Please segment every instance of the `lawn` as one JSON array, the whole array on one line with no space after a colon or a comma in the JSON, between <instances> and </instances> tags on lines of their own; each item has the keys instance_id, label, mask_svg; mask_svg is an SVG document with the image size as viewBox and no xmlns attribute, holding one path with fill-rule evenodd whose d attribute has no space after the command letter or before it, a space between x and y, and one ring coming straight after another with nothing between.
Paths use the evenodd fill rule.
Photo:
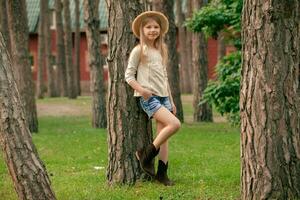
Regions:
<instances>
[{"instance_id":1,"label":"lawn","mask_svg":"<svg viewBox=\"0 0 300 200\"><path fill-rule=\"evenodd\" d=\"M154 182L139 182L132 186L119 186L109 187L106 183L107 150L106 137L106 129L94 129L90 127L89 113L84 113L78 116L54 116L40 115L39 119L40 127L40 133L32 135L34 142L51 178L53 188L58 200L91 200L110 199L115 200L158 199L181 199L185 200L200 199L214 200L223 199L234 200L239 198L240 167L239 156L239 132L237 128L232 128L227 122L209 123L193 123L189 122L182 125L181 131L170 140L170 149L169 176L175 181L176 185L172 187L166 187ZM17 199L3 159L0 156L0 199L7 200L13 200ZM70 103L70 100L60 98L53 100L40 100L37 104L62 104L82 107L89 106L90 98L84 97ZM192 112L188 98L184 98L184 108L187 119L191 117Z\"/></svg>"}]
</instances>

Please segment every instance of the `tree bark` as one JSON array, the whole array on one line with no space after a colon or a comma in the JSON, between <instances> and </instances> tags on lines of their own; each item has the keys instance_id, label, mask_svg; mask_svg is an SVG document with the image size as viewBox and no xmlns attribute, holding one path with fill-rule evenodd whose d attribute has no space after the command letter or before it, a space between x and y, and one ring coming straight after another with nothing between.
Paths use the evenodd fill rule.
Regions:
<instances>
[{"instance_id":1,"label":"tree bark","mask_svg":"<svg viewBox=\"0 0 300 200\"><path fill-rule=\"evenodd\" d=\"M136 40L132 33L130 25L136 16L142 12L143 5L138 1L124 0L107 0L109 21L108 34L109 53L107 58L110 77L109 81L108 96L108 152L108 158L107 179L109 184L120 183L132 184L143 175L135 155L135 151L140 148L152 142L152 138L151 121L147 119L146 115L139 106L137 99L133 97L133 90L125 81L124 76L127 65L127 60L131 51L135 45Z\"/></svg>"},{"instance_id":2,"label":"tree bark","mask_svg":"<svg viewBox=\"0 0 300 200\"><path fill-rule=\"evenodd\" d=\"M281 1L261 0L245 0L244 5L242 23L242 31L243 57L240 99L241 123L241 175L242 199L300 199L300 111L299 107L300 103L297 93L298 81L298 73L300 61L300 4L298 0Z\"/></svg>"},{"instance_id":3,"label":"tree bark","mask_svg":"<svg viewBox=\"0 0 300 200\"><path fill-rule=\"evenodd\" d=\"M99 3L99 0L84 0L84 11L85 9L84 16L85 22L87 26L86 31L88 47L89 56L90 78L90 88L92 95L92 126L95 128L107 128L106 103L106 97L104 84L103 73L103 58L100 53L100 35L99 28L100 24L98 7Z\"/></svg>"},{"instance_id":4,"label":"tree bark","mask_svg":"<svg viewBox=\"0 0 300 200\"><path fill-rule=\"evenodd\" d=\"M72 39L71 20L69 4L69 0L63 0L63 4L64 22L64 30L65 54L66 59L67 79L67 88L68 96L70 99L74 99L77 98L77 92L75 82L74 69L72 55Z\"/></svg>"},{"instance_id":5,"label":"tree bark","mask_svg":"<svg viewBox=\"0 0 300 200\"><path fill-rule=\"evenodd\" d=\"M211 106L207 103L200 105L199 104L205 89L206 89L208 81L208 63L207 46L207 42L203 33L193 33L192 36L193 41L192 44L192 62L194 70L194 79L193 94L194 122L207 121L213 121L212 110ZM195 10L205 5L204 0L193 0L193 7Z\"/></svg>"},{"instance_id":6,"label":"tree bark","mask_svg":"<svg viewBox=\"0 0 300 200\"><path fill-rule=\"evenodd\" d=\"M152 0L152 9L157 11L161 11L162 9L162 1L164 0Z\"/></svg>"},{"instance_id":7,"label":"tree bark","mask_svg":"<svg viewBox=\"0 0 300 200\"><path fill-rule=\"evenodd\" d=\"M23 200L39 199L44 200L56 199L54 194L50 186L50 181L44 165L40 159L32 140L25 116L24 110L21 102L22 102L13 74L11 63L6 46L1 33L0 34L0 106L0 143L6 164L13 181L15 189L19 198Z\"/></svg>"},{"instance_id":8,"label":"tree bark","mask_svg":"<svg viewBox=\"0 0 300 200\"><path fill-rule=\"evenodd\" d=\"M191 31L187 30L186 33L186 40L185 38L186 44L186 55L187 59L186 66L186 70L188 74L189 77L193 77L194 75L193 70L192 59L192 35L193 33ZM192 16L193 11L192 6L192 0L186 0L186 13L185 18L191 18ZM190 83L191 88L188 88L187 86L186 90L189 94L190 93L193 91L193 85L194 84ZM189 81L192 81L192 78L190 78Z\"/></svg>"},{"instance_id":9,"label":"tree bark","mask_svg":"<svg viewBox=\"0 0 300 200\"><path fill-rule=\"evenodd\" d=\"M10 33L11 47L13 62L15 77L17 82L18 87L24 107L25 111L25 115L28 126L31 132L38 132L38 123L36 105L34 91L34 87L29 57L28 43L28 39L29 33L27 20L26 5L25 0L12 0L7 2L8 12L8 17Z\"/></svg>"},{"instance_id":10,"label":"tree bark","mask_svg":"<svg viewBox=\"0 0 300 200\"><path fill-rule=\"evenodd\" d=\"M55 88L55 80L53 67L53 63L51 62L52 58L51 38L50 22L51 12L48 5L49 0L42 0L40 1L45 3L44 29L45 41L45 58L44 56L45 62L45 66L47 74L47 88L48 96L51 97L56 97L57 95Z\"/></svg>"},{"instance_id":11,"label":"tree bark","mask_svg":"<svg viewBox=\"0 0 300 200\"><path fill-rule=\"evenodd\" d=\"M183 24L185 19L184 15L182 11L182 7L181 2L180 0L176 0L176 4L177 10L176 8L177 22L178 31L179 49L180 71L180 83L181 91L184 93L190 93L191 91L191 78L189 75L188 67L189 67L187 63L188 61L186 60L191 58L187 58L186 35L186 29Z\"/></svg>"},{"instance_id":12,"label":"tree bark","mask_svg":"<svg viewBox=\"0 0 300 200\"><path fill-rule=\"evenodd\" d=\"M9 34L8 23L8 19L7 14L8 16L7 9L7 0L0 0L0 31L2 34L3 35L5 44L10 54L11 54L11 47Z\"/></svg>"},{"instance_id":13,"label":"tree bark","mask_svg":"<svg viewBox=\"0 0 300 200\"><path fill-rule=\"evenodd\" d=\"M38 59L37 78L36 84L37 92L37 97L40 99L44 98L45 85L44 84L44 79L45 59L45 30L44 32L46 9L46 0L41 0L40 3L40 11L39 20L38 39Z\"/></svg>"},{"instance_id":14,"label":"tree bark","mask_svg":"<svg viewBox=\"0 0 300 200\"><path fill-rule=\"evenodd\" d=\"M75 69L75 78L77 93L77 95L81 96L80 78L80 18L79 20L80 15L79 4L79 0L75 0L75 40L75 65L74 63Z\"/></svg>"},{"instance_id":15,"label":"tree bark","mask_svg":"<svg viewBox=\"0 0 300 200\"><path fill-rule=\"evenodd\" d=\"M224 34L223 32L219 32L218 35L218 40L217 38L218 46L217 55L218 63L226 54L226 47L224 39Z\"/></svg>"},{"instance_id":16,"label":"tree bark","mask_svg":"<svg viewBox=\"0 0 300 200\"><path fill-rule=\"evenodd\" d=\"M184 120L183 109L181 99L180 85L179 70L178 55L176 49L176 30L174 12L173 13L174 0L164 0L162 1L161 2L162 9L161 11L165 14L169 21L169 30L167 34L166 35L166 43L168 47L169 60L167 68L168 73L168 77L172 95L175 104L177 109L177 111L176 115L181 122L185 121Z\"/></svg>"},{"instance_id":17,"label":"tree bark","mask_svg":"<svg viewBox=\"0 0 300 200\"><path fill-rule=\"evenodd\" d=\"M55 0L56 24L56 46L57 52L56 59L56 63L58 71L58 91L61 96L67 96L67 77L66 73L65 56L64 36L63 26L62 11L62 4L61 0Z\"/></svg>"}]
</instances>

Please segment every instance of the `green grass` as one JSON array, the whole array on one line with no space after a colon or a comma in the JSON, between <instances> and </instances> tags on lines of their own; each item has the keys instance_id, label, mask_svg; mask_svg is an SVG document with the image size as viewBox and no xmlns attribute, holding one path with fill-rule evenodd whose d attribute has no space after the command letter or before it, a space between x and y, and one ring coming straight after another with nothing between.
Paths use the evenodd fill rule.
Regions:
<instances>
[{"instance_id":1,"label":"green grass","mask_svg":"<svg viewBox=\"0 0 300 200\"><path fill-rule=\"evenodd\" d=\"M45 164L51 179L53 188L59 200L94 200L106 199L119 200L152 199L181 199L185 200L194 199L209 199L213 200L224 199L233 200L239 197L240 168L239 155L239 134L237 129L231 127L226 123L195 123L183 124L180 132L173 137L170 142L170 149L169 176L175 181L176 185L172 187L165 187L154 182L139 182L133 186L119 186L109 187L106 182L107 151L106 136L106 130L102 129L94 129L90 127L90 120L88 116L79 116L53 117L45 116L39 118L40 128L40 134L33 134L33 139L41 157ZM17 199L7 170L4 161L0 157L0 198L6 200L13 200ZM68 103L68 100L55 99L55 101ZM95 166L100 167L100 169L94 169ZM90 101L83 98L83 101ZM47 99L44 101L53 101Z\"/></svg>"}]
</instances>

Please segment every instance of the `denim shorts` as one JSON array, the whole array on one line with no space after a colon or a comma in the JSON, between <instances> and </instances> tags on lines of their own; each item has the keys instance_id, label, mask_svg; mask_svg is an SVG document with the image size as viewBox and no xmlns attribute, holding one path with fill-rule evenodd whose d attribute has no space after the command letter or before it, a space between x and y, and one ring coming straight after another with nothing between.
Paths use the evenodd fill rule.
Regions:
<instances>
[{"instance_id":1,"label":"denim shorts","mask_svg":"<svg viewBox=\"0 0 300 200\"><path fill-rule=\"evenodd\" d=\"M169 110L170 112L174 111L172 110L172 106L169 100L169 97L151 96L148 100L144 100L144 98L142 97L139 98L139 101L142 108L145 111L149 118L150 119L152 118L156 111L158 111L161 106L163 106Z\"/></svg>"}]
</instances>

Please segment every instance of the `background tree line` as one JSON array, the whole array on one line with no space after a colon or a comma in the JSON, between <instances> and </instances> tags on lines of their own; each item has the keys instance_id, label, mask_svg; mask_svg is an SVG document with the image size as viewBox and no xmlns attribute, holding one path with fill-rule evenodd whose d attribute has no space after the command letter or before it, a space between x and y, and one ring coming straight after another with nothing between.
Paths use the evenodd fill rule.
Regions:
<instances>
[{"instance_id":1,"label":"background tree line","mask_svg":"<svg viewBox=\"0 0 300 200\"><path fill-rule=\"evenodd\" d=\"M248 1L229 0L208 1L186 1L196 8L204 7L192 17L188 26L201 34L192 33L193 46L192 51L192 62L195 85L193 89L200 93L194 102L195 110L201 108L194 118L203 120L202 115L211 117L211 108L205 103L198 104L207 83L207 58L205 33L223 40L227 38L239 38L239 33L242 33L242 42L235 42L236 48L243 47L241 76L233 74L239 73L239 52L221 60L218 70L219 85L211 85L206 94L208 101L212 95L216 99L223 99L225 104L218 102L217 107L223 113L236 111L236 101L239 101L241 115L241 177L242 199L295 199L300 197L300 169L300 144L299 140L300 128L299 96L296 92L299 88L299 53L300 45L299 12L300 6L297 0L286 2L267 1L264 8L270 12L262 12L262 0ZM151 1L107 0L110 26L108 28L109 53L107 57L110 75L107 99L108 157L107 179L109 184L134 184L143 174L134 155L135 150L140 146L151 142L152 138L151 124L132 97L133 91L125 82L123 77L127 64L126 56L137 43L128 26L138 14L146 9L160 10L168 16L170 23L170 30L166 38L169 50L170 58L168 69L172 91L179 112L178 117L183 121L182 107L179 80L179 63L175 45L176 28L173 9L175 1ZM0 42L1 57L0 64L0 135L1 147L19 199L30 199L35 198L56 199L44 165L39 158L31 139L30 131L37 131L36 108L29 62L28 48L28 28L25 1L9 0L4 4L1 0L1 7L6 6L7 22L9 29L8 36L1 29ZM101 82L101 56L94 51L99 51L99 27L97 11L99 1L84 0L91 69L94 112L105 112L105 97ZM56 1L55 7L61 8L63 4L64 28L59 30L64 32L64 42L59 42L61 48L64 43L64 54L59 62L65 63L67 93L69 98L76 98L78 90L74 89L76 85L70 45L70 15L68 10L69 0ZM45 42L40 44L46 60L50 58L47 43L49 37L46 32L49 26L45 23L39 26L40 34L44 34ZM64 82L63 77L55 83L48 82L47 87L57 87ZM52 72L50 61L45 61L48 77ZM239 76L241 85L239 92L239 100L235 99ZM237 16L243 6L242 27ZM99 117L106 121L106 116L95 114L94 118ZM257 12L257 17L251 17L249 13ZM1 15L1 27L3 23L3 15ZM222 84L231 88L221 88ZM219 92L219 88L228 92ZM124 16L121 21L117 16ZM45 13L48 7L44 5ZM261 26L257 29L258 21ZM33 114L36 120L32 120ZM29 104L34 106L29 108Z\"/></svg>"}]
</instances>

